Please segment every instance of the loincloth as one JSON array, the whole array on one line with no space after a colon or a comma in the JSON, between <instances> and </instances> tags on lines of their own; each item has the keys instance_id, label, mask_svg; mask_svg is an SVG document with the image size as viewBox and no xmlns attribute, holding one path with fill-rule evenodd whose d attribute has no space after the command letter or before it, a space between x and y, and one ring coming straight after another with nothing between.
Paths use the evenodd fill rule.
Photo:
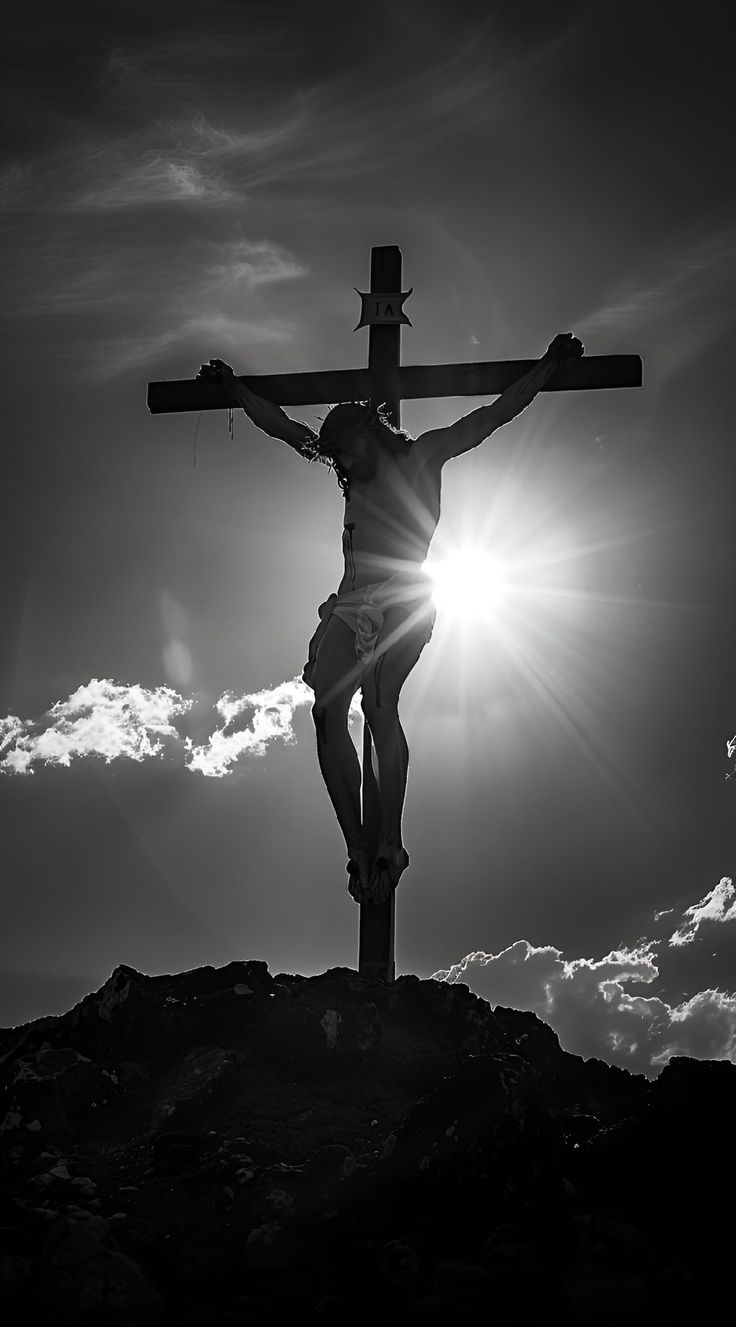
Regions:
<instances>
[{"instance_id":1,"label":"loincloth","mask_svg":"<svg viewBox=\"0 0 736 1327\"><path fill-rule=\"evenodd\" d=\"M404 615L403 630L409 618L411 628L423 623L426 628L425 644L431 638L436 612L431 599L432 583L429 577L418 574L410 579L403 573L398 573L384 581L374 583L340 595L333 593L318 609L320 622L309 644L308 659L303 672L303 679L310 687L318 649L333 615L346 623L355 635L356 678L360 678L371 665L386 611L399 608ZM383 648L389 648L390 639Z\"/></svg>"}]
</instances>

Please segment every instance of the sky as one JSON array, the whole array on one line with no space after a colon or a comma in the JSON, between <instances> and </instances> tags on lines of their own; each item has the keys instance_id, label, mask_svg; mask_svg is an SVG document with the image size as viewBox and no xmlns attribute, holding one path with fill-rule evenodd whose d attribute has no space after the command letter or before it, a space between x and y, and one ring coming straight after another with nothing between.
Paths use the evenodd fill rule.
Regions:
<instances>
[{"instance_id":1,"label":"sky","mask_svg":"<svg viewBox=\"0 0 736 1327\"><path fill-rule=\"evenodd\" d=\"M410 326L401 332L404 364L536 357L558 331L575 331L591 354L641 354L644 388L546 394L476 450L448 464L433 558L492 559L506 588L498 599L476 587L464 614L446 604L401 702L412 757L403 832L412 859L397 898L397 971L464 981L490 1001L532 1009L554 1026L566 1048L653 1074L671 1053L736 1059L736 775L734 451L730 429L736 216L730 140L732 71L724 6L706 1L683 22L660 6L622 3L353 3L29 3L12 11L1 83L8 124L0 184L3 266L4 489L0 787L3 855L0 1024L66 1011L122 962L152 974L250 958L303 974L357 964L358 911L346 891L344 846L317 768L308 693L299 680L317 608L339 581L342 502L334 478L236 417L231 438L226 413L149 415L146 382L191 377L210 356L256 374L365 365L367 330L355 331L372 245L400 245ZM458 398L405 403L401 422L413 435L451 422L482 402ZM307 406L293 415L315 425L326 410Z\"/></svg>"}]
</instances>

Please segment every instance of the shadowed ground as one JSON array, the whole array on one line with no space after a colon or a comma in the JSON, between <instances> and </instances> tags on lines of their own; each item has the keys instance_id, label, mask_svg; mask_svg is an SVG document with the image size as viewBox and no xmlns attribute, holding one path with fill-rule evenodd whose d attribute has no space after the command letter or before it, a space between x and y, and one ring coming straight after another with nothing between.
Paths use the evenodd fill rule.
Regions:
<instances>
[{"instance_id":1,"label":"shadowed ground","mask_svg":"<svg viewBox=\"0 0 736 1327\"><path fill-rule=\"evenodd\" d=\"M736 1067L729 1062L673 1060L656 1081L562 1051L555 1033L534 1015L490 1006L463 986L405 976L391 985L336 968L313 978L269 973L265 962L246 962L151 978L124 966L68 1013L0 1032L0 1139L3 1169L1 1290L12 1321L50 1313L66 1322L179 1325L251 1322L264 1313L297 1312L325 1322L392 1311L408 1322L443 1321L453 1310L494 1307L494 1323L652 1322L677 1311L708 1316L724 1286L734 1223L726 1199L735 1181L733 1150L724 1147L736 1104Z\"/></svg>"}]
</instances>

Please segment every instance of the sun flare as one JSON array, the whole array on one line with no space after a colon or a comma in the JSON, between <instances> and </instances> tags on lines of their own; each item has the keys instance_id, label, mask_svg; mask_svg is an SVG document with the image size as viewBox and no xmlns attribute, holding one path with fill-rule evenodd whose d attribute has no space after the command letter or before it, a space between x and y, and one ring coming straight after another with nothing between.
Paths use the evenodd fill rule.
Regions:
<instances>
[{"instance_id":1,"label":"sun flare","mask_svg":"<svg viewBox=\"0 0 736 1327\"><path fill-rule=\"evenodd\" d=\"M509 587L503 564L482 549L466 548L440 559L428 559L424 568L434 581L433 599L436 606L446 615L463 619L478 618L489 620L495 617L508 593Z\"/></svg>"}]
</instances>

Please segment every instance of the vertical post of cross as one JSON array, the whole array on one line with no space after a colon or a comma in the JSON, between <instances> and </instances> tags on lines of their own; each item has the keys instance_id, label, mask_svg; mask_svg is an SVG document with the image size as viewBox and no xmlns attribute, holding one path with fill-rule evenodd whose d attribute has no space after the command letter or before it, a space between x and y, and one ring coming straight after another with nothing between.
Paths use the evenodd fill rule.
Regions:
<instances>
[{"instance_id":1,"label":"vertical post of cross","mask_svg":"<svg viewBox=\"0 0 736 1327\"><path fill-rule=\"evenodd\" d=\"M241 379L252 392L279 406L322 404L326 402L371 399L375 405L385 404L391 422L400 427L400 399L429 399L446 396L496 396L533 368L535 360L521 360L402 366L400 362L400 326L409 322L403 311L403 302L412 292L401 292L402 258L398 246L372 247L370 292L357 291L362 300L361 317L356 329L369 326L369 366L365 368L271 375L249 375ZM642 361L637 354L585 357L561 368L542 390L618 388L642 386ZM394 981L394 895L383 905L360 905L359 973ZM152 412L212 410L230 407L233 399L227 391L199 378L193 380L153 382L148 385L148 406ZM370 854L375 858L380 826L380 797L375 775L370 731L364 727L362 810Z\"/></svg>"},{"instance_id":2,"label":"vertical post of cross","mask_svg":"<svg viewBox=\"0 0 736 1327\"><path fill-rule=\"evenodd\" d=\"M361 975L391 981L395 980L395 895L393 891L383 904L360 904L359 953L358 967ZM397 324L371 324L369 331L369 367L372 404L385 406L391 422L399 427L401 408L398 375L400 356L401 325ZM364 720L362 760L362 814L371 868L376 857L381 816L379 795L370 730ZM402 256L398 246L379 246L371 249L370 291L375 294L401 292Z\"/></svg>"}]
</instances>

